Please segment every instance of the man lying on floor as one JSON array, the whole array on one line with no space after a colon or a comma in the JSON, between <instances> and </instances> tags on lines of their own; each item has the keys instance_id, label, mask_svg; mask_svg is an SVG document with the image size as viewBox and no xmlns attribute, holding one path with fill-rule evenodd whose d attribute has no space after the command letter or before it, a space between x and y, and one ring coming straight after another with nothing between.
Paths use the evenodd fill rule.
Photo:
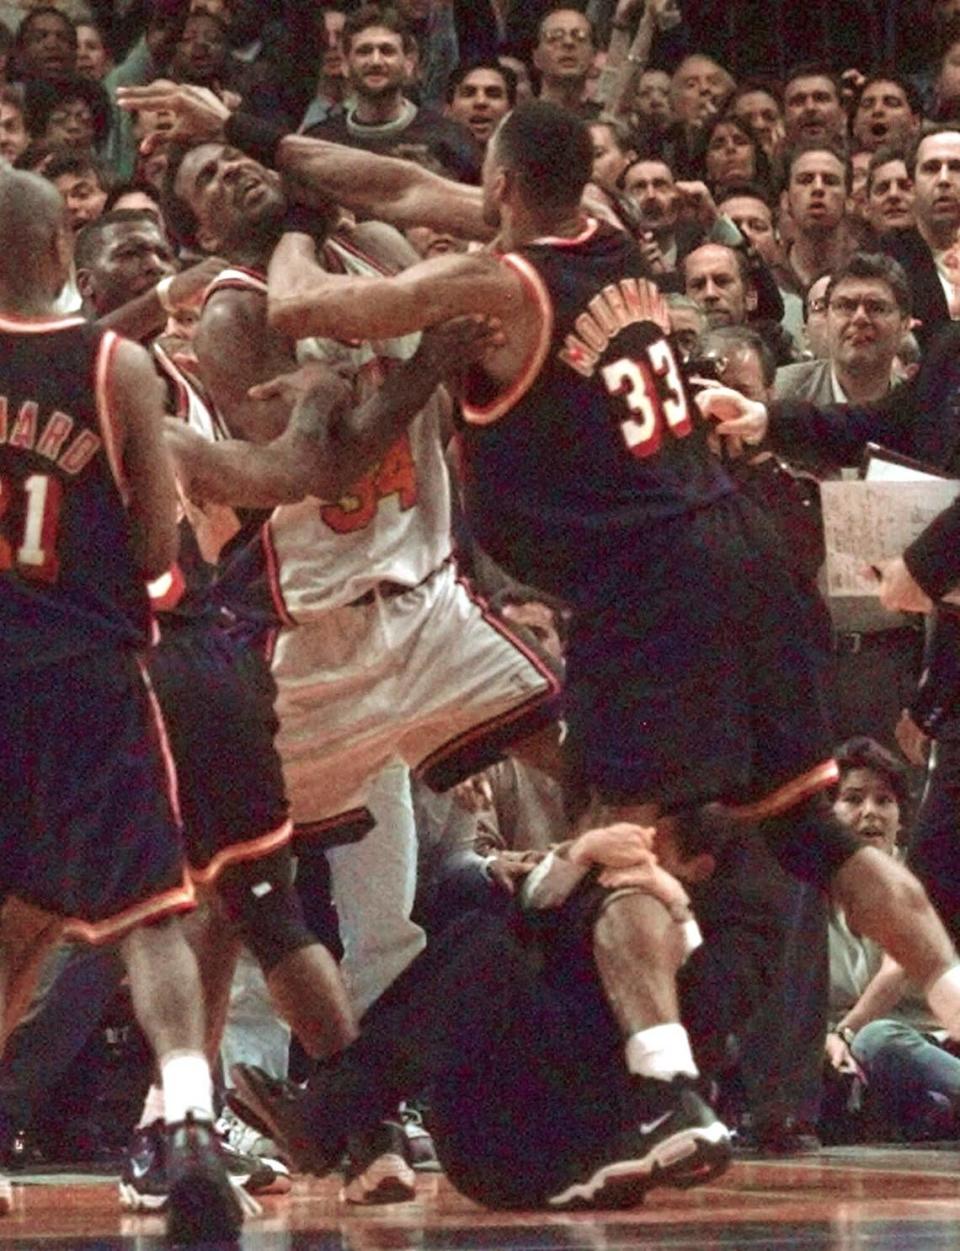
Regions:
<instances>
[{"instance_id":1,"label":"man lying on floor","mask_svg":"<svg viewBox=\"0 0 960 1251\"><path fill-rule=\"evenodd\" d=\"M695 1091L697 1070L677 1006L674 975L701 941L685 889L664 866L697 880L712 868L710 853L681 849L680 828L654 831L618 824L585 833L549 854L526 878L515 905L506 910L474 910L451 922L364 1017L358 1041L318 1070L305 1091L244 1065L233 1069L238 1101L246 1118L256 1120L286 1148L300 1169L322 1175L335 1168L352 1127L389 1113L404 1092L429 1088L436 1150L451 1182L469 1198L490 1207L623 1207L635 1205L655 1184L685 1187L705 1182L726 1168L731 1153L727 1131ZM758 929L755 951L767 940Z\"/></svg>"}]
</instances>

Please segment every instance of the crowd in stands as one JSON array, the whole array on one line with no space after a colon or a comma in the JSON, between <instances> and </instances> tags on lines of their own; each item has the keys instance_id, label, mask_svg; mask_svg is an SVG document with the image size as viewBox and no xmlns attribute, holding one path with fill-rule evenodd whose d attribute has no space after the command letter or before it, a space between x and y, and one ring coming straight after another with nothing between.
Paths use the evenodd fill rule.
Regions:
<instances>
[{"instance_id":1,"label":"crowd in stands","mask_svg":"<svg viewBox=\"0 0 960 1251\"><path fill-rule=\"evenodd\" d=\"M0 164L41 174L63 194L77 251L59 309L93 318L115 315L111 269L128 302L157 292L144 335L191 373L191 340L206 282L223 266L176 216L167 159L179 161L174 114L119 106L122 90L164 80L211 89L231 106L291 132L407 159L457 182L479 184L487 142L513 105L535 96L578 114L590 128L595 156L586 208L635 239L669 305L674 341L691 377L715 379L765 403L885 405L909 422L921 400L925 365L958 348L949 326L960 317L960 3L930 0L916 7L932 54L908 77L892 65L819 59L825 48L798 45L794 64L776 78L726 64L720 37L711 44L697 0L395 0L391 8L329 0L70 0L44 5L0 3ZM685 850L689 891L708 942L683 972L684 1013L700 1068L748 1147L787 1154L831 1141L960 1136L960 1060L879 950L851 930L829 900L785 878L768 854L706 824ZM957 734L954 626L925 631L918 619L856 604L832 604L824 639L834 672L833 726L842 770L834 809L848 828L893 856L906 856L932 743L950 763ZM123 1147L137 1111L124 1065L145 1085L146 1063L118 996L119 969L78 965L63 993L100 1009L63 1021L54 990L20 1029L74 1036L49 1073L23 1039L0 1061L0 1155L17 1164L69 1147L80 1156ZM545 771L513 760L498 763L442 796L414 780L411 794L419 842L418 895L410 923L430 934L463 909L510 892L516 871L562 836L572 800ZM859 455L830 438L813 448L749 451L729 469L787 532L798 578L817 596L823 558L818 483L856 474ZM461 516L455 521L468 572L555 673L562 674L566 615L562 602L511 582L470 541ZM223 1061L253 1059L280 1073L286 1069L289 1029L275 1018L254 964L245 961L236 977ZM299 883L316 930L337 947L322 853L305 848ZM948 762L920 807L916 828L932 839L960 820ZM412 254L425 258L481 246L424 222L405 227ZM956 476L957 447L941 447L936 468ZM234 1119L229 1126L246 1151L257 1137ZM407 1112L410 1143L423 1136L418 1115ZM292 1072L306 1062L293 1046Z\"/></svg>"}]
</instances>

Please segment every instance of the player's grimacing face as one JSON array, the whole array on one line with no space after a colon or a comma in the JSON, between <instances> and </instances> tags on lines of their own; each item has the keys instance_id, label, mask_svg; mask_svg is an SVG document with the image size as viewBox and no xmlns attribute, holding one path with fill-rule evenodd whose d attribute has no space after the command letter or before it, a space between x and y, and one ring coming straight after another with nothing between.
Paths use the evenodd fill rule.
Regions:
<instances>
[{"instance_id":1,"label":"player's grimacing face","mask_svg":"<svg viewBox=\"0 0 960 1251\"><path fill-rule=\"evenodd\" d=\"M269 219L279 218L287 207L279 176L237 150L221 144L202 144L185 154L175 180L175 193L187 203L197 218L201 232L209 241L242 239L243 232Z\"/></svg>"}]
</instances>

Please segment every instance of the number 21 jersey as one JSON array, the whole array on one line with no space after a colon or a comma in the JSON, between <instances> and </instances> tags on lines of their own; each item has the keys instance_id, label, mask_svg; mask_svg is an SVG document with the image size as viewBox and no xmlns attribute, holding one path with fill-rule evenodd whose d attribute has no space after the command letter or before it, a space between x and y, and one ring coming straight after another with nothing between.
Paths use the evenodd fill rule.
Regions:
<instances>
[{"instance_id":1,"label":"number 21 jersey","mask_svg":"<svg viewBox=\"0 0 960 1251\"><path fill-rule=\"evenodd\" d=\"M111 409L111 369L118 338L79 319L21 319L0 313L0 668L0 676L77 658L97 650L147 645L151 615L144 580L133 560L121 442Z\"/></svg>"},{"instance_id":2,"label":"number 21 jersey","mask_svg":"<svg viewBox=\"0 0 960 1251\"><path fill-rule=\"evenodd\" d=\"M686 390L669 342L666 305L645 277L647 266L635 245L624 234L590 219L579 237L539 240L501 258L520 275L539 313L539 335L530 359L507 391L496 391L488 378L472 374L463 403L464 487L470 528L481 545L514 576L573 602L595 602L601 587L617 586L660 565L673 540L677 521L732 492L733 486L707 445L706 428Z\"/></svg>"}]
</instances>

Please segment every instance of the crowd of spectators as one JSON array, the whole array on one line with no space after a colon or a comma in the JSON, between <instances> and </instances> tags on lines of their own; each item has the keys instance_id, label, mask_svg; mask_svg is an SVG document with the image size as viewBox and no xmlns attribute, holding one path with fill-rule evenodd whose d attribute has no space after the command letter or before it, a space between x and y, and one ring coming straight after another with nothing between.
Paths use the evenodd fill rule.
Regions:
<instances>
[{"instance_id":1,"label":"crowd of spectators","mask_svg":"<svg viewBox=\"0 0 960 1251\"><path fill-rule=\"evenodd\" d=\"M117 89L167 79L213 89L231 105L292 131L411 160L458 181L479 183L485 145L512 106L534 95L577 113L590 127L595 153L589 208L634 237L669 304L676 342L692 373L718 379L755 399L872 405L911 387L937 337L960 312L960 3L931 0L917 10L935 53L908 78L892 65L814 60L821 47L797 46L795 63L778 77L734 72L702 29L707 6L667 0L398 0L388 9L333 0L69 0L43 5L0 3L0 162L40 173L62 192L74 236L90 245L90 224L116 209L147 216L164 237L114 263L144 269L143 290L199 258L166 230L163 180L174 116L119 108ZM751 1131L760 1149L790 1151L814 1144L825 1072L829 1094L824 1134L863 1136L858 1099L865 1090L875 1136L916 1134L918 1120L903 1111L926 1100L923 1132L960 1137L960 1083L952 1056L924 1039L931 1022L905 1009L885 1019L906 992L891 970L887 1007L872 1012L861 999L882 962L810 889L785 882L771 861L754 867L747 956L739 955L746 988L738 999L732 953L698 970L690 1027L702 1065L721 1089L722 1104ZM932 737L951 740L949 700L931 700L922 672L924 636L915 619L831 604L836 741L847 740L836 809L856 831L896 855L906 840L906 812ZM414 793L421 834L421 914L428 929L484 890L500 851L537 852L558 836L564 805L551 779L516 763L499 765L460 790L453 806L421 788ZM817 483L856 470L830 443L786 461L764 451L732 470L790 532L799 572L815 595L821 559ZM504 585L478 553L472 571L511 619L562 667L563 606ZM692 894L707 916L736 907L721 860L743 851L724 843ZM61 311L98 313L81 241ZM425 225L408 227L408 242L424 257L475 245ZM23 1106L7 1059L0 1096L8 1156ZM196 283L186 284L169 336L182 347L196 317ZM705 1004L755 1005L768 995L749 1026ZM731 23L752 6L729 3ZM785 923L766 933L765 910Z\"/></svg>"}]
</instances>

